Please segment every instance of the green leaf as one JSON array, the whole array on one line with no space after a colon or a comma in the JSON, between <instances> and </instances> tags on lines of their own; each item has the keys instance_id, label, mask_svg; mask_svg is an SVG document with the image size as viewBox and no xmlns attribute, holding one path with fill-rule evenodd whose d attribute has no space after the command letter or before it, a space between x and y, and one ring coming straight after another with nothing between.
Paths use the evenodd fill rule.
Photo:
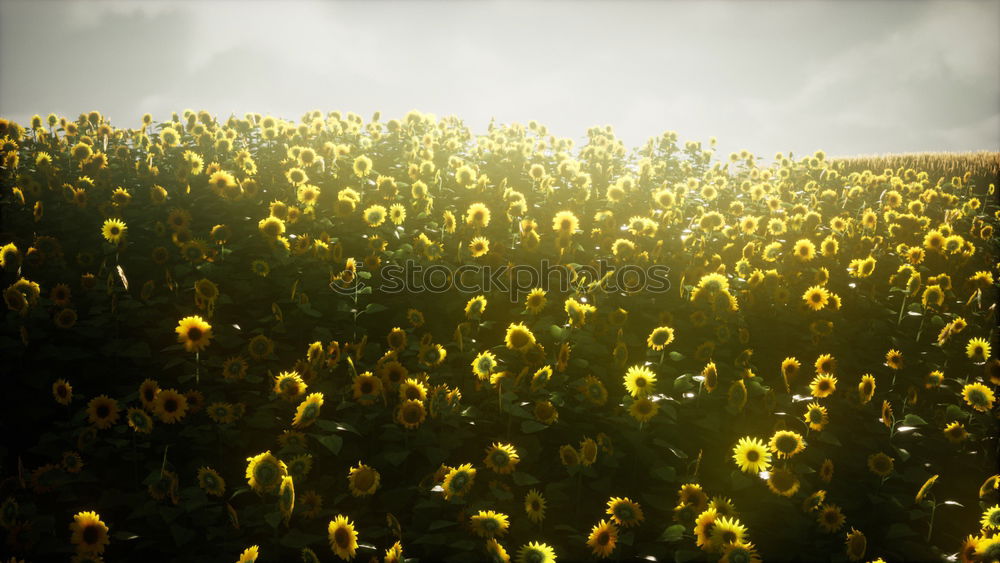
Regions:
<instances>
[{"instance_id":1,"label":"green leaf","mask_svg":"<svg viewBox=\"0 0 1000 563\"><path fill-rule=\"evenodd\" d=\"M677 362L681 361L685 358L684 354L681 353L676 351L671 351L668 355L672 361Z\"/></svg>"},{"instance_id":2,"label":"green leaf","mask_svg":"<svg viewBox=\"0 0 1000 563\"><path fill-rule=\"evenodd\" d=\"M664 481L671 482L675 481L677 472L675 468L671 466L661 466L653 469L650 473L653 476Z\"/></svg>"},{"instance_id":3,"label":"green leaf","mask_svg":"<svg viewBox=\"0 0 1000 563\"><path fill-rule=\"evenodd\" d=\"M397 449L393 450L387 451L383 454L388 461L394 465L399 466L407 458L409 454L409 450L401 449Z\"/></svg>"},{"instance_id":4,"label":"green leaf","mask_svg":"<svg viewBox=\"0 0 1000 563\"><path fill-rule=\"evenodd\" d=\"M915 536L916 534L910 527L905 524L897 522L891 525L888 529L885 536L885 540L894 540L907 537Z\"/></svg>"},{"instance_id":5,"label":"green leaf","mask_svg":"<svg viewBox=\"0 0 1000 563\"><path fill-rule=\"evenodd\" d=\"M331 434L323 436L314 435L318 442L328 449L335 455L339 453L343 444L343 439L339 436L335 434Z\"/></svg>"},{"instance_id":6,"label":"green leaf","mask_svg":"<svg viewBox=\"0 0 1000 563\"><path fill-rule=\"evenodd\" d=\"M548 428L548 426L537 421L531 419L522 421L521 426L522 432L528 434L538 432L544 430Z\"/></svg>"},{"instance_id":7,"label":"green leaf","mask_svg":"<svg viewBox=\"0 0 1000 563\"><path fill-rule=\"evenodd\" d=\"M907 414L903 420L903 425L910 426L917 426L926 425L927 423L923 418L915 414Z\"/></svg>"},{"instance_id":8,"label":"green leaf","mask_svg":"<svg viewBox=\"0 0 1000 563\"><path fill-rule=\"evenodd\" d=\"M676 524L670 526L664 530L659 539L660 541L673 542L679 541L683 538L685 527L680 524Z\"/></svg>"},{"instance_id":9,"label":"green leaf","mask_svg":"<svg viewBox=\"0 0 1000 563\"><path fill-rule=\"evenodd\" d=\"M540 482L537 478L527 473L516 471L512 475L513 480L516 485L523 486L528 486L536 484Z\"/></svg>"}]
</instances>

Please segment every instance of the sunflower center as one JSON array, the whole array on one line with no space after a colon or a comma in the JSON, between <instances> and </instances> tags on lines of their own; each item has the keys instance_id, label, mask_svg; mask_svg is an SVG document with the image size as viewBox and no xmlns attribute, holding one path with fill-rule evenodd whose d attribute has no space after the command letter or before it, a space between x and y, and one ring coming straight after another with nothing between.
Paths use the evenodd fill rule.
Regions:
<instances>
[{"instance_id":1,"label":"sunflower center","mask_svg":"<svg viewBox=\"0 0 1000 563\"><path fill-rule=\"evenodd\" d=\"M176 399L167 399L164 403L164 410L170 413L175 412L178 408L178 403Z\"/></svg>"},{"instance_id":2,"label":"sunflower center","mask_svg":"<svg viewBox=\"0 0 1000 563\"><path fill-rule=\"evenodd\" d=\"M608 544L610 540L610 534L606 531L602 531L597 538L597 544L604 546Z\"/></svg>"},{"instance_id":3,"label":"sunflower center","mask_svg":"<svg viewBox=\"0 0 1000 563\"><path fill-rule=\"evenodd\" d=\"M374 476L370 471L364 470L357 473L355 479L356 488L365 491L369 490L372 486L374 482Z\"/></svg>"},{"instance_id":4,"label":"sunflower center","mask_svg":"<svg viewBox=\"0 0 1000 563\"><path fill-rule=\"evenodd\" d=\"M89 545L92 545L97 543L100 537L100 532L99 528L95 525L92 524L85 527L82 533L82 538L85 543Z\"/></svg>"},{"instance_id":5,"label":"sunflower center","mask_svg":"<svg viewBox=\"0 0 1000 563\"><path fill-rule=\"evenodd\" d=\"M733 543L737 540L736 534L732 531L727 530L722 533L722 538L724 543Z\"/></svg>"},{"instance_id":6,"label":"sunflower center","mask_svg":"<svg viewBox=\"0 0 1000 563\"><path fill-rule=\"evenodd\" d=\"M104 405L101 405L96 409L96 413L99 418L106 418L110 413L110 408Z\"/></svg>"},{"instance_id":7,"label":"sunflower center","mask_svg":"<svg viewBox=\"0 0 1000 563\"><path fill-rule=\"evenodd\" d=\"M349 533L346 528L340 527L335 531L334 535L334 539L338 546L342 548L346 549L349 541Z\"/></svg>"},{"instance_id":8,"label":"sunflower center","mask_svg":"<svg viewBox=\"0 0 1000 563\"><path fill-rule=\"evenodd\" d=\"M746 453L746 457L748 461L753 462L757 462L760 458L759 452L755 450L751 450Z\"/></svg>"},{"instance_id":9,"label":"sunflower center","mask_svg":"<svg viewBox=\"0 0 1000 563\"><path fill-rule=\"evenodd\" d=\"M201 329L197 327L192 327L188 329L188 333L187 335L190 340L195 341L199 340L202 337L203 333Z\"/></svg>"},{"instance_id":10,"label":"sunflower center","mask_svg":"<svg viewBox=\"0 0 1000 563\"><path fill-rule=\"evenodd\" d=\"M411 424L419 422L419 410L414 407L409 407L403 411L403 418L405 422Z\"/></svg>"}]
</instances>

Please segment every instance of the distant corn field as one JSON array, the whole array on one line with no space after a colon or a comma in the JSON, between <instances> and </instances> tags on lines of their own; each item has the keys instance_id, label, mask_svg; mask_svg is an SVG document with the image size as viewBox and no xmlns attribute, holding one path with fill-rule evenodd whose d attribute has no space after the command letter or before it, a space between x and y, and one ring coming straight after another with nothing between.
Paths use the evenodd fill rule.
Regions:
<instances>
[{"instance_id":1,"label":"distant corn field","mask_svg":"<svg viewBox=\"0 0 1000 563\"><path fill-rule=\"evenodd\" d=\"M886 154L888 155L867 155L832 159L836 167L845 173L862 172L867 169L877 173L889 168L899 173L908 168L918 171L926 171L931 180L935 181L939 178L943 178L947 181L954 177L968 176L964 179L984 186L991 183L996 184L1000 175L1000 152L980 151L963 153L941 152Z\"/></svg>"}]
</instances>

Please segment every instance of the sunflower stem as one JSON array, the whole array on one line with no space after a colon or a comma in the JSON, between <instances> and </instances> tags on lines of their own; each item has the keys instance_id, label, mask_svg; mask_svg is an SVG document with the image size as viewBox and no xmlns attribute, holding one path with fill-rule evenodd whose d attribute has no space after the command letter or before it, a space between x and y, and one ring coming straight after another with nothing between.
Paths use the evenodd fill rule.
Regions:
<instances>
[{"instance_id":1,"label":"sunflower stem","mask_svg":"<svg viewBox=\"0 0 1000 563\"><path fill-rule=\"evenodd\" d=\"M928 532L926 538L926 542L930 542L933 529L934 519L936 508L936 502L932 501L930 519Z\"/></svg>"}]
</instances>

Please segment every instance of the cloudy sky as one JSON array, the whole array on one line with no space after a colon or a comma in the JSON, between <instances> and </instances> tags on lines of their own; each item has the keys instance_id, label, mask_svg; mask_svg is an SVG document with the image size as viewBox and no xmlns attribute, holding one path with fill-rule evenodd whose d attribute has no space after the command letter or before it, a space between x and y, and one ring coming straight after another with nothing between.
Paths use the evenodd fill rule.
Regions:
<instances>
[{"instance_id":1,"label":"cloudy sky","mask_svg":"<svg viewBox=\"0 0 1000 563\"><path fill-rule=\"evenodd\" d=\"M461 118L478 133L493 118L500 122L538 120L560 135L580 139L588 126L610 124L629 147L670 129L686 140L717 136L723 153L744 148L764 157L788 149L800 155L822 148L832 155L916 151L1000 150L1000 0L961 1L722 1L598 2L420 1L334 2L257 1L101 2L60 0L0 0L0 115L25 123L34 113L70 115L97 108L119 126L135 127L144 111L163 121L174 111L205 109L223 117L253 111L295 120L310 109L355 111L367 119L375 109L392 118L413 109Z\"/></svg>"}]
</instances>

